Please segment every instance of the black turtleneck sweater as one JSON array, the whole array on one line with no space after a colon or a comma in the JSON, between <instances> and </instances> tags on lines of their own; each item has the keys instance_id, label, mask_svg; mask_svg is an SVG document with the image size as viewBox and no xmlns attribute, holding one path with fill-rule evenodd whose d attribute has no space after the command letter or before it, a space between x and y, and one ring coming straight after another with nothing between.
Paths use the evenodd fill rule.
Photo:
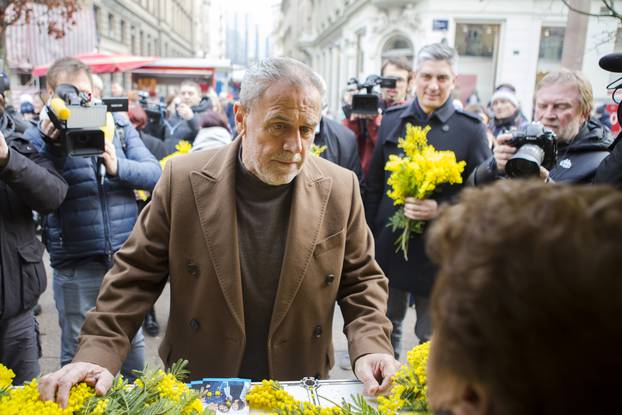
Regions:
<instances>
[{"instance_id":1,"label":"black turtleneck sweater","mask_svg":"<svg viewBox=\"0 0 622 415\"><path fill-rule=\"evenodd\" d=\"M239 376L257 381L269 378L267 339L270 321L282 266L289 221L292 183L276 186L265 184L244 167L239 151L236 175L236 208L241 274L243 290L244 314L246 337L246 347Z\"/></svg>"}]
</instances>

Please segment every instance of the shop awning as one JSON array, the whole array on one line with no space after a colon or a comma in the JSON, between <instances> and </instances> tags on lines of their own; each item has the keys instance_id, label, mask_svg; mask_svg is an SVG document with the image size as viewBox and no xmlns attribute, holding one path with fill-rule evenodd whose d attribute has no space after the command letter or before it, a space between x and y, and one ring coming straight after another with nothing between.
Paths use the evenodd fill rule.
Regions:
<instances>
[{"instance_id":1,"label":"shop awning","mask_svg":"<svg viewBox=\"0 0 622 415\"><path fill-rule=\"evenodd\" d=\"M105 73L129 71L151 63L157 60L157 58L131 55L117 54L113 54L97 52L98 53L87 53L75 55L74 58L78 59L90 67L93 73ZM51 65L51 63L37 67L33 71L33 76L42 76L46 74L48 69Z\"/></svg>"},{"instance_id":2,"label":"shop awning","mask_svg":"<svg viewBox=\"0 0 622 415\"><path fill-rule=\"evenodd\" d=\"M227 72L231 70L231 65L228 59L183 58L182 58L162 58L143 65L132 70L134 74L146 75L160 77L210 77L216 72Z\"/></svg>"}]
</instances>

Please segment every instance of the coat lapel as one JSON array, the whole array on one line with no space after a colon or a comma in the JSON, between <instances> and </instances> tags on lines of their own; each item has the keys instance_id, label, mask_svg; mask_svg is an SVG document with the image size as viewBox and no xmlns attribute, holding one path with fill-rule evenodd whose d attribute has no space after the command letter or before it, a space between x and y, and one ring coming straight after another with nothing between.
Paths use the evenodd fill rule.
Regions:
<instances>
[{"instance_id":1,"label":"coat lapel","mask_svg":"<svg viewBox=\"0 0 622 415\"><path fill-rule=\"evenodd\" d=\"M240 268L236 213L235 190L235 172L240 139L214 154L201 171L194 171L190 173L190 179L204 237L210 258L214 266L218 281L229 309L243 333L245 332L241 275Z\"/></svg>"},{"instance_id":2,"label":"coat lapel","mask_svg":"<svg viewBox=\"0 0 622 415\"><path fill-rule=\"evenodd\" d=\"M318 239L332 185L331 179L324 176L317 166L313 157L309 157L294 185L287 239L278 287L270 325L269 336L273 334L285 317L301 285Z\"/></svg>"}]
</instances>

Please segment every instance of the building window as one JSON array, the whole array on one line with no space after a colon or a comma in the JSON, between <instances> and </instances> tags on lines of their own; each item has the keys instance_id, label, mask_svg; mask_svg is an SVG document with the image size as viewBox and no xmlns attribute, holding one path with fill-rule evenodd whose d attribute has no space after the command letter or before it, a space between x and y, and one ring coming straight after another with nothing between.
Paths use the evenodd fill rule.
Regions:
<instances>
[{"instance_id":1,"label":"building window","mask_svg":"<svg viewBox=\"0 0 622 415\"><path fill-rule=\"evenodd\" d=\"M543 60L550 61L561 62L565 32L565 27L542 27L541 32L541 36L539 52L539 58Z\"/></svg>"},{"instance_id":2,"label":"building window","mask_svg":"<svg viewBox=\"0 0 622 415\"><path fill-rule=\"evenodd\" d=\"M414 55L413 46L409 39L402 35L396 35L388 40L385 44L382 49L382 57L383 61L388 59L395 58L405 58L407 61L412 63Z\"/></svg>"},{"instance_id":3,"label":"building window","mask_svg":"<svg viewBox=\"0 0 622 415\"><path fill-rule=\"evenodd\" d=\"M458 23L456 26L456 35L455 44L457 52L461 56L486 57L493 57L496 47L497 34L499 26L494 24L466 24Z\"/></svg>"},{"instance_id":4,"label":"building window","mask_svg":"<svg viewBox=\"0 0 622 415\"><path fill-rule=\"evenodd\" d=\"M363 73L364 59L364 52L362 43L362 39L364 34L363 32L357 32L356 35L356 70L357 76Z\"/></svg>"},{"instance_id":5,"label":"building window","mask_svg":"<svg viewBox=\"0 0 622 415\"><path fill-rule=\"evenodd\" d=\"M126 24L124 20L121 20L120 23L120 39L122 43L125 43L126 41Z\"/></svg>"},{"instance_id":6,"label":"building window","mask_svg":"<svg viewBox=\"0 0 622 415\"><path fill-rule=\"evenodd\" d=\"M109 13L108 16L108 35L110 38L114 38L114 17L112 13Z\"/></svg>"},{"instance_id":7,"label":"building window","mask_svg":"<svg viewBox=\"0 0 622 415\"><path fill-rule=\"evenodd\" d=\"M101 21L100 23L101 15L101 10L98 6L94 6L94 14L96 29L96 31L99 35L101 28Z\"/></svg>"}]
</instances>

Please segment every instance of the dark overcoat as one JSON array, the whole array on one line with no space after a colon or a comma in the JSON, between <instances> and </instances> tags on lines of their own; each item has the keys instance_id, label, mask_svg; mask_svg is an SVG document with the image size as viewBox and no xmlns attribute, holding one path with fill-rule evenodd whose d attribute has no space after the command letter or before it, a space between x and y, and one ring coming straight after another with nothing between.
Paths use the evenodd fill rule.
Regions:
<instances>
[{"instance_id":1,"label":"dark overcoat","mask_svg":"<svg viewBox=\"0 0 622 415\"><path fill-rule=\"evenodd\" d=\"M6 165L0 169L0 328L3 321L31 309L36 303L46 288L47 280L42 260L44 247L36 235L32 214L33 209L44 215L56 209L66 196L68 186L51 161L39 154L33 145L19 133L9 134L5 131L7 144L9 149L9 159Z\"/></svg>"},{"instance_id":2,"label":"dark overcoat","mask_svg":"<svg viewBox=\"0 0 622 415\"><path fill-rule=\"evenodd\" d=\"M411 292L423 296L429 296L436 272L425 251L424 240L428 222L422 234L414 234L409 243L408 261L405 261L402 253L396 253L394 242L399 234L387 227L390 218L400 206L394 206L393 200L387 197L389 172L384 169L390 155L403 155L403 151L397 147L398 138L405 136L405 129L407 124L424 127L428 124L431 128L427 136L428 142L438 150L450 150L455 152L457 161L466 161L466 166L462 174L463 184L440 186L431 197L440 204L451 201L463 187L466 179L474 168L491 156L484 125L476 115L456 109L450 99L428 117L422 117L423 113L415 100L400 106L391 108L385 113L379 131L376 145L366 184L366 217L375 237L376 245L376 259L389 279L390 286Z\"/></svg>"}]
</instances>

